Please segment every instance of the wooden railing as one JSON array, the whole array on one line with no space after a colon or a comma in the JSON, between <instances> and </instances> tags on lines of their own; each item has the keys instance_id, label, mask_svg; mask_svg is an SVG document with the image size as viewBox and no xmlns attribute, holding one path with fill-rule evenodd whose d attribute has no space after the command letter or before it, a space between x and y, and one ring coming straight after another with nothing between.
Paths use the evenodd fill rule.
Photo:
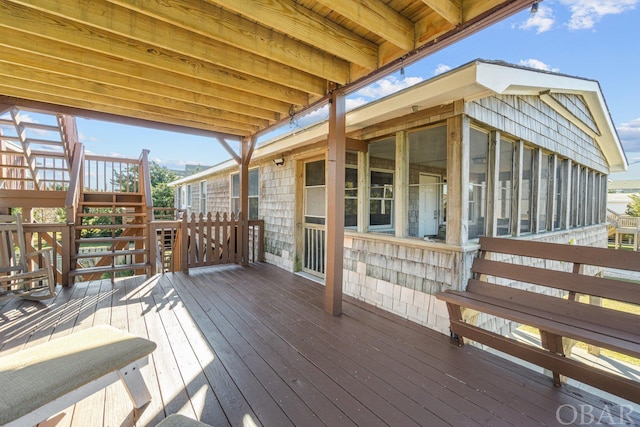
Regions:
<instances>
[{"instance_id":1,"label":"wooden railing","mask_svg":"<svg viewBox=\"0 0 640 427\"><path fill-rule=\"evenodd\" d=\"M240 263L244 261L242 256L241 219L232 214L209 213L206 217L201 214L197 216L193 214L189 217L185 216L180 220L157 220L150 223L150 236L156 236L156 244L150 244L150 259L155 260L154 267L158 270L173 272L178 271L186 271L190 268L231 263ZM246 262L259 262L264 261L264 220L253 220L248 222L249 230L249 236Z\"/></svg>"},{"instance_id":2,"label":"wooden railing","mask_svg":"<svg viewBox=\"0 0 640 427\"><path fill-rule=\"evenodd\" d=\"M70 182L66 197L65 204L67 223L70 224L74 224L76 219L76 210L82 189L81 178L82 165L84 157L84 144L78 143L73 153L73 156L70 175Z\"/></svg>"},{"instance_id":3,"label":"wooden railing","mask_svg":"<svg viewBox=\"0 0 640 427\"><path fill-rule=\"evenodd\" d=\"M69 248L70 248L70 227L65 224L45 224L23 223L23 228L26 235L27 251L38 250L49 247L53 249L54 259L52 260L56 273L56 282L63 285L69 285L69 275L71 259Z\"/></svg>"},{"instance_id":4,"label":"wooden railing","mask_svg":"<svg viewBox=\"0 0 640 427\"><path fill-rule=\"evenodd\" d=\"M142 166L141 159L116 158L103 156L85 155L83 169L83 187L85 192L108 192L131 193L142 193L144 183L141 177Z\"/></svg>"}]
</instances>

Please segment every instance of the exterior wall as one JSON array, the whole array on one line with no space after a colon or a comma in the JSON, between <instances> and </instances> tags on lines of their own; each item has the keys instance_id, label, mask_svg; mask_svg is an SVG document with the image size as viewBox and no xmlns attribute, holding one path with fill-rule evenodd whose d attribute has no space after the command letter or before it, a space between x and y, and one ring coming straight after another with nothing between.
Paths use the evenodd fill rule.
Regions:
<instances>
[{"instance_id":1,"label":"exterior wall","mask_svg":"<svg viewBox=\"0 0 640 427\"><path fill-rule=\"evenodd\" d=\"M265 221L265 258L267 262L289 271L294 271L295 255L295 197L296 191L295 168L295 161L289 157L282 166L275 166L271 160L260 164L260 186L259 217Z\"/></svg>"},{"instance_id":2,"label":"exterior wall","mask_svg":"<svg viewBox=\"0 0 640 427\"><path fill-rule=\"evenodd\" d=\"M471 263L478 249L477 243L471 242L462 246L454 246L417 238L401 238L383 233L360 233L346 229L344 244L344 290L345 294L446 334L449 326L446 305L437 300L434 295L444 289L463 289L468 279ZM591 137L569 122L536 97L493 96L465 104L465 111L475 122L488 129L493 128L566 157L603 173L609 172L604 157ZM307 151L300 149L286 155L284 165L276 167L270 159L253 162L250 167L259 167L260 194L259 199L259 218L265 220L265 261L289 271L299 270L296 244L300 230L296 223L296 215L301 203L297 179L299 160L319 155L323 151L316 146ZM563 243L573 240L576 244L600 246L606 244L606 225L598 225L522 236L521 238ZM230 168L207 177L209 212L228 212L230 204L230 174L237 172L237 168ZM495 331L508 332L516 326L482 315L477 321ZM409 190L407 212L409 219L409 231L415 231L416 196ZM369 168L395 169L388 160L370 158ZM376 128L377 137L393 134L404 126L396 121L393 129ZM438 115L438 120L425 116L422 122L410 122L415 127L447 118ZM194 204L198 200L196 193L198 180L192 181L192 195ZM419 171L410 171L409 183L413 183ZM454 196L450 186L448 196L450 203ZM462 216L466 205L462 203ZM463 169L466 162L460 161Z\"/></svg>"},{"instance_id":3,"label":"exterior wall","mask_svg":"<svg viewBox=\"0 0 640 427\"><path fill-rule=\"evenodd\" d=\"M606 159L595 141L588 135L546 104L538 96L526 96L505 95L487 97L465 104L465 113L474 119L521 139L556 153L573 161L605 174L609 174L609 169Z\"/></svg>"},{"instance_id":4,"label":"exterior wall","mask_svg":"<svg viewBox=\"0 0 640 427\"><path fill-rule=\"evenodd\" d=\"M362 234L347 232L345 237L344 260L344 293L357 299L381 308L405 318L443 333L448 334L449 323L446 305L435 298L435 294L446 289L459 288L458 284L467 282L473 256L477 251L477 244L465 249L441 244L432 244L418 240L403 239L373 234Z\"/></svg>"}]
</instances>

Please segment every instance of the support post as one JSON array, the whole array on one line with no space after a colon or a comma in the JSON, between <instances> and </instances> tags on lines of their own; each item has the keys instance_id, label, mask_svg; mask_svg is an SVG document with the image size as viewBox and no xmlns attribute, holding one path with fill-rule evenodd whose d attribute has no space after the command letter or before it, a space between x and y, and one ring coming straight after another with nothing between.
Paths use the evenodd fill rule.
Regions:
<instances>
[{"instance_id":1,"label":"support post","mask_svg":"<svg viewBox=\"0 0 640 427\"><path fill-rule=\"evenodd\" d=\"M325 311L329 314L337 316L342 313L343 264L344 242L344 191L346 158L345 109L345 97L336 84L332 84L329 108L328 159L327 172L327 203L326 226L326 244L327 252L325 302Z\"/></svg>"},{"instance_id":2,"label":"support post","mask_svg":"<svg viewBox=\"0 0 640 427\"><path fill-rule=\"evenodd\" d=\"M249 202L248 198L249 180L249 165L256 141L256 136L249 139L243 139L241 145L241 156L239 164L240 192L239 191L241 217L239 223L239 233L241 236L241 245L242 253L240 254L241 260L241 265L245 266L248 265L249 231Z\"/></svg>"}]
</instances>

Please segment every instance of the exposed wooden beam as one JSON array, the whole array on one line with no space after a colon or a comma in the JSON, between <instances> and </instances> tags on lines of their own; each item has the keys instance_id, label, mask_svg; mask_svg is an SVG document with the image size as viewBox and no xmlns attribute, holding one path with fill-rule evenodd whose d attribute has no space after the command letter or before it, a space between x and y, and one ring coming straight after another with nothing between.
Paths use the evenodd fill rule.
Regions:
<instances>
[{"instance_id":1,"label":"exposed wooden beam","mask_svg":"<svg viewBox=\"0 0 640 427\"><path fill-rule=\"evenodd\" d=\"M364 152L368 152L368 142L363 140L351 138L346 138L346 149L352 151Z\"/></svg>"},{"instance_id":2,"label":"exposed wooden beam","mask_svg":"<svg viewBox=\"0 0 640 427\"><path fill-rule=\"evenodd\" d=\"M199 2L195 9L191 0L173 0L169 2L151 2L147 0L108 0L111 2L183 28L243 50L318 76L324 79L342 84L348 83L349 77L349 66L348 62L307 45L268 28L247 20L240 16L206 2ZM246 31L249 27L251 32Z\"/></svg>"},{"instance_id":3,"label":"exposed wooden beam","mask_svg":"<svg viewBox=\"0 0 640 427\"><path fill-rule=\"evenodd\" d=\"M476 18L481 15L497 7L504 5L505 1L503 0L464 0L464 5L462 9L462 22L466 23L466 22ZM532 3L532 0L526 0L521 3Z\"/></svg>"},{"instance_id":4,"label":"exposed wooden beam","mask_svg":"<svg viewBox=\"0 0 640 427\"><path fill-rule=\"evenodd\" d=\"M216 139L220 145L224 148L239 165L243 162L240 156L233 149L223 138L216 138Z\"/></svg>"},{"instance_id":5,"label":"exposed wooden beam","mask_svg":"<svg viewBox=\"0 0 640 427\"><path fill-rule=\"evenodd\" d=\"M82 48L89 48L98 55L107 55L118 58L126 64L135 63L150 68L151 72L156 68L185 75L189 77L203 79L212 83L243 91L247 93L266 97L297 105L306 105L309 101L308 93L243 73L235 73L202 60L180 53L153 46L100 30L84 27L61 17L43 14L9 2L0 2L0 25L15 31L20 31L44 37L48 39L70 44Z\"/></svg>"},{"instance_id":6,"label":"exposed wooden beam","mask_svg":"<svg viewBox=\"0 0 640 427\"><path fill-rule=\"evenodd\" d=\"M146 118L125 116L78 107L29 99L17 96L0 95L0 103L15 106L32 111L53 112L62 114L129 125L187 134L213 138L220 137L233 140L237 140L238 136L234 134L227 134L217 131L212 131L209 126L203 125L199 127L195 124L188 126L181 124L156 121Z\"/></svg>"},{"instance_id":7,"label":"exposed wooden beam","mask_svg":"<svg viewBox=\"0 0 640 427\"><path fill-rule=\"evenodd\" d=\"M442 16L445 20L454 25L462 24L462 0L422 0L425 4L434 10L438 15Z\"/></svg>"},{"instance_id":8,"label":"exposed wooden beam","mask_svg":"<svg viewBox=\"0 0 640 427\"><path fill-rule=\"evenodd\" d=\"M162 96L148 91L141 92L135 84L135 78L133 83L120 75L108 84L103 83L92 75L92 70L75 65L70 65L65 68L63 63L54 64L53 68L61 70L65 74L39 69L38 56L24 55L14 59L14 64L4 63L0 58L0 74L14 75L18 77L28 76L35 81L47 82L61 86L61 91L65 89L91 93L97 96L125 102L137 102L143 104L149 104L154 108L164 108L176 111L176 116L188 118L188 115L199 116L213 120L223 120L258 128L263 128L269 125L269 121L217 108L220 103L213 100L212 104L204 103L208 98L192 96L185 100L173 97ZM49 57L48 62L52 63L59 62ZM29 65L18 65L18 62Z\"/></svg>"},{"instance_id":9,"label":"exposed wooden beam","mask_svg":"<svg viewBox=\"0 0 640 427\"><path fill-rule=\"evenodd\" d=\"M302 41L322 50L371 70L376 69L378 64L378 50L376 45L357 35L334 22L316 14L292 0L261 0L249 1L227 0L211 0L212 2L258 22L267 27L273 28L294 38Z\"/></svg>"},{"instance_id":10,"label":"exposed wooden beam","mask_svg":"<svg viewBox=\"0 0 640 427\"><path fill-rule=\"evenodd\" d=\"M30 69L31 79L13 77L12 70L16 70L20 67L14 65L10 66L0 61L0 86L4 87L2 93L14 96L20 96L16 89L32 92L37 89L43 93L35 99L45 101L52 101L46 96L65 98L69 97L90 99L94 103L98 103L101 111L108 111L112 108L130 112L127 114L135 117L141 112L148 112L163 116L169 122L175 119L199 121L203 123L208 123L212 126L226 126L240 131L244 134L253 132L266 126L266 122L249 124L226 119L222 110L196 105L190 105L180 102L174 101L158 96L137 93L103 84L73 79L67 76L60 76L34 69ZM12 89L6 89L8 85Z\"/></svg>"},{"instance_id":11,"label":"exposed wooden beam","mask_svg":"<svg viewBox=\"0 0 640 427\"><path fill-rule=\"evenodd\" d=\"M135 103L125 103L121 106L108 105L101 103L98 97L87 99L79 97L77 93L71 93L67 90L58 88L52 85L32 82L27 85L23 82L16 86L12 76L1 76L0 81L0 94L9 97L24 99L29 101L56 106L60 106L59 111L68 108L79 112L79 116L96 118L103 117L104 120L134 123L138 120L142 123L150 122L149 127L160 129L180 128L186 130L192 128L238 137L238 135L247 136L249 132L226 126L217 126L207 121L201 121L191 117L187 119L178 118L163 111L159 112L154 112L143 110L143 105ZM81 114L82 110L87 114Z\"/></svg>"},{"instance_id":12,"label":"exposed wooden beam","mask_svg":"<svg viewBox=\"0 0 640 427\"><path fill-rule=\"evenodd\" d=\"M173 52L231 70L235 70L261 79L270 80L278 84L305 92L321 95L326 94L326 81L309 73L305 73L263 57L259 58L240 49L152 18L101 0L92 0L90 13L78 7L77 0L14 0L17 2L36 8L38 12L50 14L55 19L72 20L74 24L58 27L61 31L58 37L62 40L73 40L78 30L78 26L87 26L85 31L91 32L95 28L144 44L147 50L157 48Z\"/></svg>"},{"instance_id":13,"label":"exposed wooden beam","mask_svg":"<svg viewBox=\"0 0 640 427\"><path fill-rule=\"evenodd\" d=\"M395 45L405 50L411 50L415 47L414 42L414 25L410 20L404 17L386 4L379 0L357 1L331 0L319 0L319 2L334 11L368 29L373 33L378 35L389 41Z\"/></svg>"},{"instance_id":14,"label":"exposed wooden beam","mask_svg":"<svg viewBox=\"0 0 640 427\"><path fill-rule=\"evenodd\" d=\"M279 120L280 115L276 112L286 112L291 104L287 102L282 102L271 98L251 96L250 93L211 83L199 78L190 78L185 75L160 69L155 69L106 55L100 55L86 49L27 33L16 33L15 29L0 26L0 46L6 54L5 59L10 58L12 62L25 65L39 65L40 68L88 79L101 79L122 87L126 87L147 93L156 94L168 92L168 96L182 101L213 105L223 105L226 110L275 122Z\"/></svg>"}]
</instances>

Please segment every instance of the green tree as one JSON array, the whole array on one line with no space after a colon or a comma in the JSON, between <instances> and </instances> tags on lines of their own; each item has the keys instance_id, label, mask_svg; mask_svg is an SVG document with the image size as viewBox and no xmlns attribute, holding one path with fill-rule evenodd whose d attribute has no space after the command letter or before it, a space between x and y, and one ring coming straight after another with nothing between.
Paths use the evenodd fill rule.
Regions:
<instances>
[{"instance_id":1,"label":"green tree","mask_svg":"<svg viewBox=\"0 0 640 427\"><path fill-rule=\"evenodd\" d=\"M630 194L629 196L631 200L631 201L627 206L625 214L636 217L640 217L640 195L638 194Z\"/></svg>"},{"instance_id":2,"label":"green tree","mask_svg":"<svg viewBox=\"0 0 640 427\"><path fill-rule=\"evenodd\" d=\"M176 174L165 167L161 166L154 162L151 162L150 167L150 173L152 192L152 198L154 207L167 207L171 208L174 207L174 189L166 184L176 179Z\"/></svg>"}]
</instances>

